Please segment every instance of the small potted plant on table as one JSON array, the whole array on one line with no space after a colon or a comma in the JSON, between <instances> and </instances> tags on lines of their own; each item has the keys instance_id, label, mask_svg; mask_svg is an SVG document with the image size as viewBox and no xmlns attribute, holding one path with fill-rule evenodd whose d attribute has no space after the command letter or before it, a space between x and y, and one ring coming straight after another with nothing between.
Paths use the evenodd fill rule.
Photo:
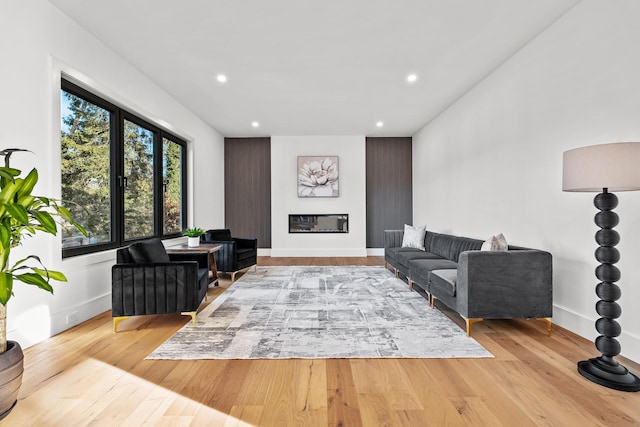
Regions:
<instances>
[{"instance_id":1,"label":"small potted plant on table","mask_svg":"<svg viewBox=\"0 0 640 427\"><path fill-rule=\"evenodd\" d=\"M200 236L204 234L204 230L200 228L192 227L194 228L188 228L183 231L183 236L187 236L188 238L188 246L191 247L195 247L199 246Z\"/></svg>"}]
</instances>

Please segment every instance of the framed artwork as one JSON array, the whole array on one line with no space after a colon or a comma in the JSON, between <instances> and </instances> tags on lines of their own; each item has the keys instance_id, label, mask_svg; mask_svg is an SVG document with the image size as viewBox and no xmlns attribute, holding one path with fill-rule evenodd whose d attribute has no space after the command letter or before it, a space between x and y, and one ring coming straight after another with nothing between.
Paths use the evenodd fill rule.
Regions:
<instances>
[{"instance_id":1,"label":"framed artwork","mask_svg":"<svg viewBox=\"0 0 640 427\"><path fill-rule=\"evenodd\" d=\"M338 156L298 156L297 160L298 164L298 197L339 197L339 167Z\"/></svg>"}]
</instances>

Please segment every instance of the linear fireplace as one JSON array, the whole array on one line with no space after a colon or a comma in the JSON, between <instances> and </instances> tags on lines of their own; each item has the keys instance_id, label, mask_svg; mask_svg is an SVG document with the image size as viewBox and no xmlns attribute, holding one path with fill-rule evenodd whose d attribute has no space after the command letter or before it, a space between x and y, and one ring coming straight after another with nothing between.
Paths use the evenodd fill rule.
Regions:
<instances>
[{"instance_id":1,"label":"linear fireplace","mask_svg":"<svg viewBox=\"0 0 640 427\"><path fill-rule=\"evenodd\" d=\"M349 214L289 214L289 233L349 233Z\"/></svg>"}]
</instances>

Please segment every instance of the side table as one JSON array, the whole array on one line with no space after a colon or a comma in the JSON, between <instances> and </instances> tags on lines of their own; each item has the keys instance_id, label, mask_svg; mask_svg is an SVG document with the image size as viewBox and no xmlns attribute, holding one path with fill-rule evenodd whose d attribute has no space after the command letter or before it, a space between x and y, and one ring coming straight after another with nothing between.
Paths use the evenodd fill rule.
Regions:
<instances>
[{"instance_id":1,"label":"side table","mask_svg":"<svg viewBox=\"0 0 640 427\"><path fill-rule=\"evenodd\" d=\"M193 247L188 246L187 244L183 244L166 248L167 253L191 252L194 253L209 253L209 263L210 267L209 280L209 284L214 283L215 286L218 286L218 274L214 254L221 249L221 245L201 243L200 242L199 246Z\"/></svg>"}]
</instances>

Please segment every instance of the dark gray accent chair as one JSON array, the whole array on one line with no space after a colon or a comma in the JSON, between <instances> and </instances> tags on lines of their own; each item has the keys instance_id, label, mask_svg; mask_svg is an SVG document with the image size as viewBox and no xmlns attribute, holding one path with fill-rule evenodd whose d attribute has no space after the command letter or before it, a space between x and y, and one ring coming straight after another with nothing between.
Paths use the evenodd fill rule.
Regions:
<instances>
[{"instance_id":1,"label":"dark gray accent chair","mask_svg":"<svg viewBox=\"0 0 640 427\"><path fill-rule=\"evenodd\" d=\"M397 277L404 276L413 290L415 286L426 294L432 307L437 299L458 313L466 322L467 333L471 336L471 324L486 319L537 319L547 322L547 333L551 334L552 298L552 257L549 252L510 245L507 251L480 251L484 241L427 231L425 237L425 250L402 247L403 230L384 230L385 264L392 267Z\"/></svg>"},{"instance_id":2,"label":"dark gray accent chair","mask_svg":"<svg viewBox=\"0 0 640 427\"><path fill-rule=\"evenodd\" d=\"M235 281L235 277L238 272L246 268L257 265L257 238L244 238L232 237L230 229L226 228L224 229L214 229L208 230L199 238L202 243L221 245L221 249L214 254L218 272L224 272L230 274L232 281Z\"/></svg>"},{"instance_id":3,"label":"dark gray accent chair","mask_svg":"<svg viewBox=\"0 0 640 427\"><path fill-rule=\"evenodd\" d=\"M209 258L206 253L167 253L160 239L148 239L117 250L117 263L112 266L112 315L114 322L114 332L117 332L118 322L132 316L177 313L191 316L194 326L197 309L206 295L208 288Z\"/></svg>"}]
</instances>

